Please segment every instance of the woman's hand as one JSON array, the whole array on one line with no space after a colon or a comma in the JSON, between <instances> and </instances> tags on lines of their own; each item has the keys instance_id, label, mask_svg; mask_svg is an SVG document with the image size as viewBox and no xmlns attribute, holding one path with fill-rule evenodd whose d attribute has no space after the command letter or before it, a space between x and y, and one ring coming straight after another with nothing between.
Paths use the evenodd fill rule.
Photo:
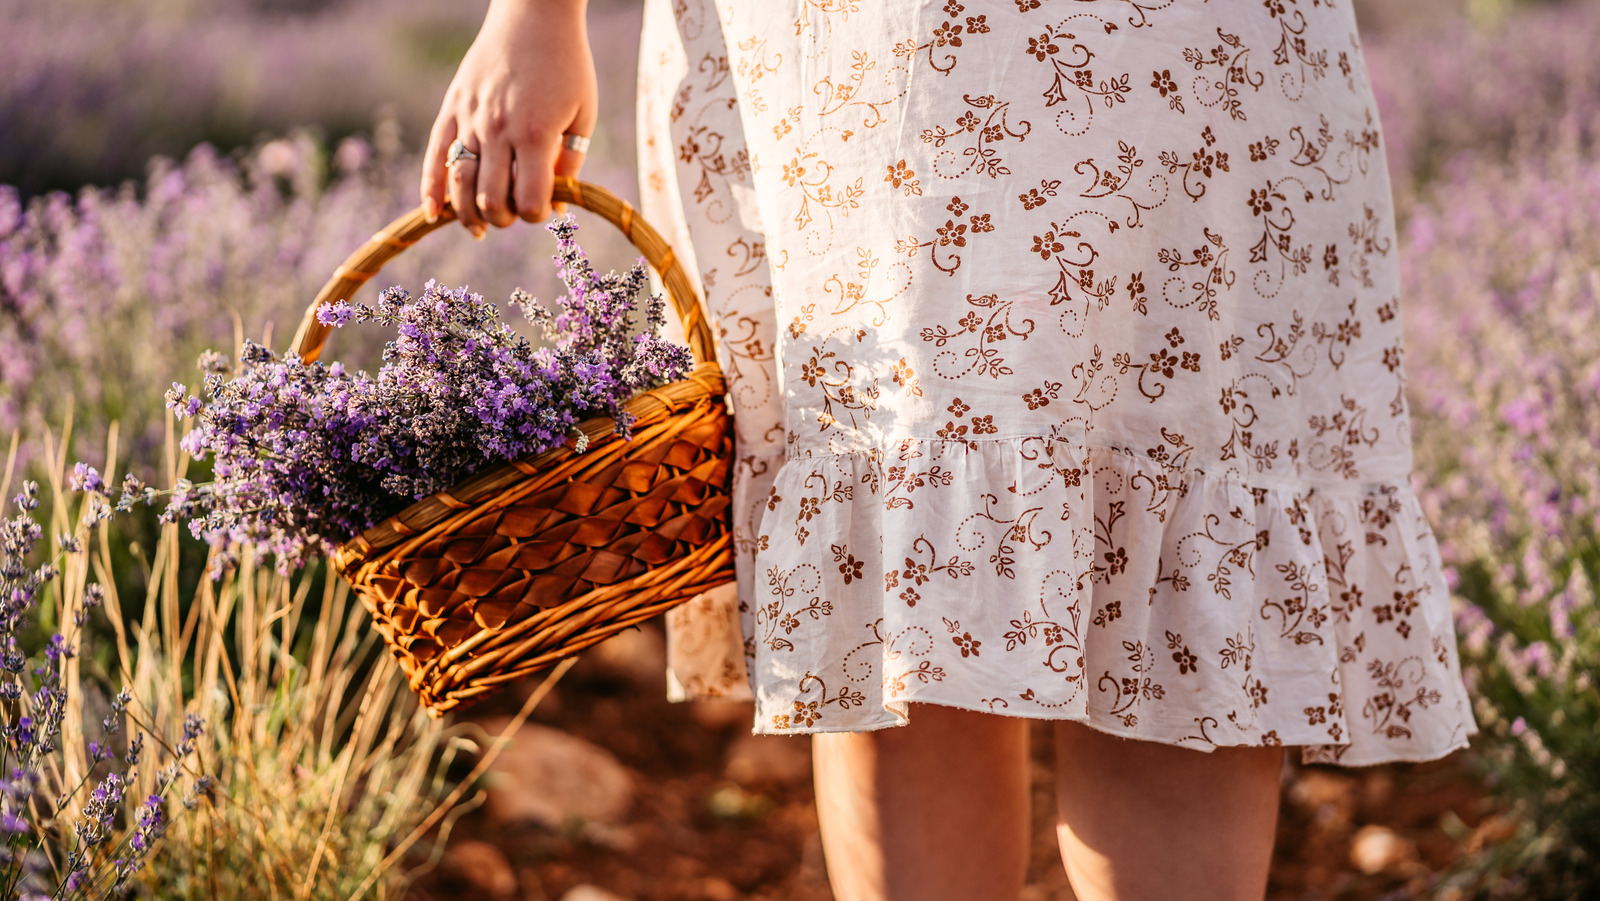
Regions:
<instances>
[{"instance_id":1,"label":"woman's hand","mask_svg":"<svg viewBox=\"0 0 1600 901\"><path fill-rule=\"evenodd\" d=\"M599 93L585 26L586 0L493 0L481 30L465 56L445 96L424 157L421 187L422 202L430 219L437 218L447 197L463 225L480 239L489 225L508 226L519 216L532 222L549 217L554 175L577 175L583 156L563 146L563 134L590 136L596 120ZM463 157L447 167L446 151L457 138L480 158Z\"/></svg>"}]
</instances>

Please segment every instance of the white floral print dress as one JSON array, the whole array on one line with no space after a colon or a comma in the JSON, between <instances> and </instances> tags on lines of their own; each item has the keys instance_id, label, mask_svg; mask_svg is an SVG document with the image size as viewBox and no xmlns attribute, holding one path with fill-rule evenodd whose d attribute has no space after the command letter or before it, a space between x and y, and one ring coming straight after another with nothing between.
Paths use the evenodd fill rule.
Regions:
<instances>
[{"instance_id":1,"label":"white floral print dress","mask_svg":"<svg viewBox=\"0 0 1600 901\"><path fill-rule=\"evenodd\" d=\"M1477 731L1460 675L1447 589L1433 535L1414 495L1392 205L1380 131L1349 0L648 0L639 77L644 206L698 275L718 322L738 431L737 589L703 595L668 619L677 696L754 696L757 732L860 731L906 723L910 700L1026 717L1078 720L1113 734L1195 748L1272 744L1301 746L1303 760L1358 764L1437 758Z\"/></svg>"}]
</instances>

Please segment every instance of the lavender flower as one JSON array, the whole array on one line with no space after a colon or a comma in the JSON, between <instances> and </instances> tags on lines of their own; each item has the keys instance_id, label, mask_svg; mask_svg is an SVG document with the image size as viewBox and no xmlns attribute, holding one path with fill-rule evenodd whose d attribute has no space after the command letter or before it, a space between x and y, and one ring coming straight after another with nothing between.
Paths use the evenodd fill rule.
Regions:
<instances>
[{"instance_id":1,"label":"lavender flower","mask_svg":"<svg viewBox=\"0 0 1600 901\"><path fill-rule=\"evenodd\" d=\"M202 403L199 398L186 395L187 387L181 383L174 382L164 396L166 407L181 419L196 416L202 407Z\"/></svg>"},{"instance_id":2,"label":"lavender flower","mask_svg":"<svg viewBox=\"0 0 1600 901\"><path fill-rule=\"evenodd\" d=\"M309 136L278 140L235 158L201 144L180 161L138 159L133 169L151 173L142 183L27 198L0 184L0 437L31 422L63 422L71 398L74 448L104 447L105 427L115 419L134 471L147 478L154 472L166 434L161 399L175 377L198 390L198 380L178 376L172 361L196 358L204 348L235 345L236 328L248 336L286 335L343 255L371 235L374 226L405 211L417 163L387 135L379 139L372 166L330 182L321 170L322 151ZM510 285L527 272L523 240L477 242L448 230L413 248L385 268L395 282L422 284L424 273ZM345 362L376 371L379 341L340 349ZM270 172L268 156L292 157L294 167L286 177ZM24 441L17 472L27 472L37 450ZM554 278L540 275L540 296L554 296ZM15 50L15 37L0 29L0 44ZM24 0L24 6L60 6L45 0ZM38 93L23 86L14 98L32 98ZM0 100L0 124L8 118Z\"/></svg>"},{"instance_id":3,"label":"lavender flower","mask_svg":"<svg viewBox=\"0 0 1600 901\"><path fill-rule=\"evenodd\" d=\"M341 327L349 323L355 314L354 308L346 300L341 300L333 304L324 307L318 310L317 318L322 325L333 327Z\"/></svg>"},{"instance_id":4,"label":"lavender flower","mask_svg":"<svg viewBox=\"0 0 1600 901\"><path fill-rule=\"evenodd\" d=\"M569 216L548 226L558 239L557 265L569 293L557 301L557 312L545 311L519 290L512 299L550 344L539 348L501 321L498 307L464 288L450 291L430 280L419 298L392 287L373 306L338 303L318 313L324 324L375 323L395 330L376 376L278 354L248 341L233 379L216 372L214 358L203 362L208 400L182 446L195 457L213 459L213 482L176 485L164 514L166 520L188 519L193 533L225 551L215 559L230 564L230 549L246 543L277 556L282 566L296 565L421 498L455 484L487 464L541 453L574 437L578 422L597 415L611 417L624 438L632 425L622 406L640 391L679 377L692 363L687 350L658 337L665 307L659 295L645 300L642 324L634 317L648 280L641 260L625 273L596 274L576 240L576 225ZM185 415L199 403L175 383L167 403ZM119 507L132 507L135 486L125 485Z\"/></svg>"},{"instance_id":5,"label":"lavender flower","mask_svg":"<svg viewBox=\"0 0 1600 901\"><path fill-rule=\"evenodd\" d=\"M72 489L76 491L97 492L102 492L106 489L103 480L97 470L80 462L75 464L73 475L71 481Z\"/></svg>"},{"instance_id":6,"label":"lavender flower","mask_svg":"<svg viewBox=\"0 0 1600 901\"><path fill-rule=\"evenodd\" d=\"M64 663L79 655L77 628L51 634L34 658L23 650L24 637L35 633L41 598L59 570L53 561L29 562L44 533L32 515L39 506L39 485L26 481L15 501L19 512L0 526L0 698L7 702L0 710L0 765L9 768L0 783L0 898L61 898L100 895L99 890L122 885L150 854L167 823L164 792L180 775L180 763L194 756L196 739L204 732L204 722L193 714L186 720L172 760L157 776L158 795L145 800L132 823L126 823L124 795L135 776L143 745L142 733L130 742L119 768L111 741L90 740L85 750L90 769L80 784L61 784L64 762L55 758L61 751L71 682L63 678ZM88 493L78 531L57 537L58 555L83 555L87 530L102 519L104 481L95 469L80 463L73 471L73 482ZM102 724L106 736L116 733L133 697L125 688L111 702L111 711ZM71 623L81 627L88 611L104 606L105 592L96 584L83 588L82 607ZM65 813L70 803L87 789L80 814L73 820ZM55 866L45 866L44 843L56 845ZM58 593L48 603L60 604Z\"/></svg>"}]
</instances>

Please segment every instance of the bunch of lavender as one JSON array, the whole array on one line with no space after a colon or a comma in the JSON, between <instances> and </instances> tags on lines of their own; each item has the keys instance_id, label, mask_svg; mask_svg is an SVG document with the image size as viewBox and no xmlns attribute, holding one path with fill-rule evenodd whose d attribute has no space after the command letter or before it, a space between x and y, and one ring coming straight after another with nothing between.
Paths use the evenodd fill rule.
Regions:
<instances>
[{"instance_id":1,"label":"bunch of lavender","mask_svg":"<svg viewBox=\"0 0 1600 901\"><path fill-rule=\"evenodd\" d=\"M205 484L180 483L164 516L188 519L194 534L223 550L249 544L291 566L346 539L418 499L449 487L489 463L541 453L574 437L580 453L586 443L576 424L592 416L612 417L618 433L627 438L631 422L622 405L640 391L682 376L691 363L687 350L658 336L665 312L661 297L647 295L643 332L633 317L648 280L641 260L625 273L596 274L576 239L576 224L569 216L548 226L558 239L559 274L568 291L552 314L519 290L512 299L550 344L537 347L501 320L496 306L463 288L452 292L430 281L419 299L392 287L372 306L337 303L318 312L323 324L340 328L353 320L391 326L400 334L385 347L383 365L376 376L278 354L248 343L232 379L220 354L202 357L208 403L175 384L167 402L179 415L200 417L182 445L197 458L213 457L215 481ZM146 495L136 480L125 485L120 507L129 507ZM233 559L227 550L215 559L225 568Z\"/></svg>"},{"instance_id":2,"label":"bunch of lavender","mask_svg":"<svg viewBox=\"0 0 1600 901\"><path fill-rule=\"evenodd\" d=\"M133 699L126 688L113 698L102 724L103 740L88 741L86 749L71 747L82 731L67 719L76 689L77 634L91 610L101 607L105 596L99 585L84 584L77 604L64 604L65 586L54 593L59 612L70 620L72 631L53 634L33 660L23 649L24 638L38 623L46 588L62 574L54 561L32 567L29 561L44 532L32 515L39 505L39 485L27 481L13 501L19 512L0 527L0 702L0 841L0 898L42 899L95 898L121 893L144 864L168 825L168 797L205 726L199 716L189 715L177 747L160 749L170 760L155 773L152 792L140 802L125 797L127 787L137 783L144 750L144 733L134 734L119 757L112 744ZM55 540L73 576L85 573L84 531L110 514L104 504L92 496L78 530ZM201 776L183 803L192 808L211 782ZM98 474L80 465L76 477L84 487L97 488Z\"/></svg>"}]
</instances>

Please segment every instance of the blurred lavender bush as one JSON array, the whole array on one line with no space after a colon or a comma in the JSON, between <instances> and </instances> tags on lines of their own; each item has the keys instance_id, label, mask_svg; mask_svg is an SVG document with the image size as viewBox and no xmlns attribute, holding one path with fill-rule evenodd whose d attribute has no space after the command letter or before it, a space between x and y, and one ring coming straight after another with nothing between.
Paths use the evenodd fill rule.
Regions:
<instances>
[{"instance_id":1,"label":"blurred lavender bush","mask_svg":"<svg viewBox=\"0 0 1600 901\"><path fill-rule=\"evenodd\" d=\"M389 110L411 133L424 136L456 64L474 35L487 3L454 0L163 0L0 0L0 134L0 178L29 193L137 178L152 155L179 156L203 141L227 148L250 143L258 136L312 124L337 137L369 127L379 109Z\"/></svg>"},{"instance_id":2,"label":"blurred lavender bush","mask_svg":"<svg viewBox=\"0 0 1600 901\"><path fill-rule=\"evenodd\" d=\"M1451 160L1463 154L1513 164L1528 155L1538 156L1549 143L1577 139L1584 150L1593 150L1600 128L1600 54L1595 51L1595 36L1600 33L1600 3L1587 0L1565 3L1512 3L1507 0L1475 0L1463 5L1487 10L1474 17L1441 15L1432 26L1379 35L1366 41L1367 61L1380 108L1387 156L1401 200L1439 175Z\"/></svg>"},{"instance_id":3,"label":"blurred lavender bush","mask_svg":"<svg viewBox=\"0 0 1600 901\"><path fill-rule=\"evenodd\" d=\"M14 185L26 196L141 177L151 156L180 157L202 142L228 152L295 129L312 128L332 142L365 130L380 116L398 123L410 150L420 150L453 72L481 23L486 0L0 0L0 182ZM605 102L594 150L632 163L632 82L639 24L639 0L591 0L590 24Z\"/></svg>"},{"instance_id":4,"label":"blurred lavender bush","mask_svg":"<svg viewBox=\"0 0 1600 901\"><path fill-rule=\"evenodd\" d=\"M108 0L0 0L0 249L0 436L21 425L59 423L72 402L93 444L109 421L120 420L137 469L146 470L161 439L160 394L170 382L194 380L189 363L207 348L236 346L244 335L278 348L286 345L310 299L339 262L389 219L415 205L420 163L401 135L424 138L455 63L475 33L484 4L432 0L145 0L136 6ZM545 299L561 291L548 260L555 242L524 223L474 243L458 228L435 235L389 264L377 284L421 284L430 277L502 298L519 286ZM593 0L589 26L601 67L602 116L582 176L635 198L632 95L639 18L636 0ZM185 91L221 90L204 66L225 67L251 89L227 90L247 131L217 135L202 120L207 106ZM636 255L609 227L589 231L585 242L601 261L628 260ZM36 178L29 168L85 155L113 154L117 159ZM308 123L318 126L227 154L199 141L212 139L224 145ZM114 181L149 168L143 181L30 197L40 185ZM328 354L356 365L374 362L380 347L333 343ZM356 126L372 130L330 143L319 136ZM181 163L149 156L152 151L185 156ZM374 109L389 110L372 129Z\"/></svg>"},{"instance_id":5,"label":"blurred lavender bush","mask_svg":"<svg viewBox=\"0 0 1600 901\"><path fill-rule=\"evenodd\" d=\"M1474 745L1499 809L1475 834L1456 824L1466 853L1439 887L1440 897L1558 899L1600 897L1600 678L1600 421L1600 161L1600 57L1593 52L1593 36L1600 28L1600 3L1497 5L1474 25L1465 20L1367 42L1405 229L1401 240L1409 373L1419 478L1456 594L1464 667L1485 733Z\"/></svg>"},{"instance_id":6,"label":"blurred lavender bush","mask_svg":"<svg viewBox=\"0 0 1600 901\"><path fill-rule=\"evenodd\" d=\"M1572 141L1541 156L1521 155L1514 166L1465 159L1455 164L1411 217L1404 244L1409 362L1418 467L1428 483L1424 498L1459 598L1462 652L1486 740L1476 742L1497 794L1507 806L1512 837L1467 860L1453 883L1474 898L1600 898L1600 684L1600 616L1595 589L1600 583L1600 228L1600 163Z\"/></svg>"}]
</instances>

